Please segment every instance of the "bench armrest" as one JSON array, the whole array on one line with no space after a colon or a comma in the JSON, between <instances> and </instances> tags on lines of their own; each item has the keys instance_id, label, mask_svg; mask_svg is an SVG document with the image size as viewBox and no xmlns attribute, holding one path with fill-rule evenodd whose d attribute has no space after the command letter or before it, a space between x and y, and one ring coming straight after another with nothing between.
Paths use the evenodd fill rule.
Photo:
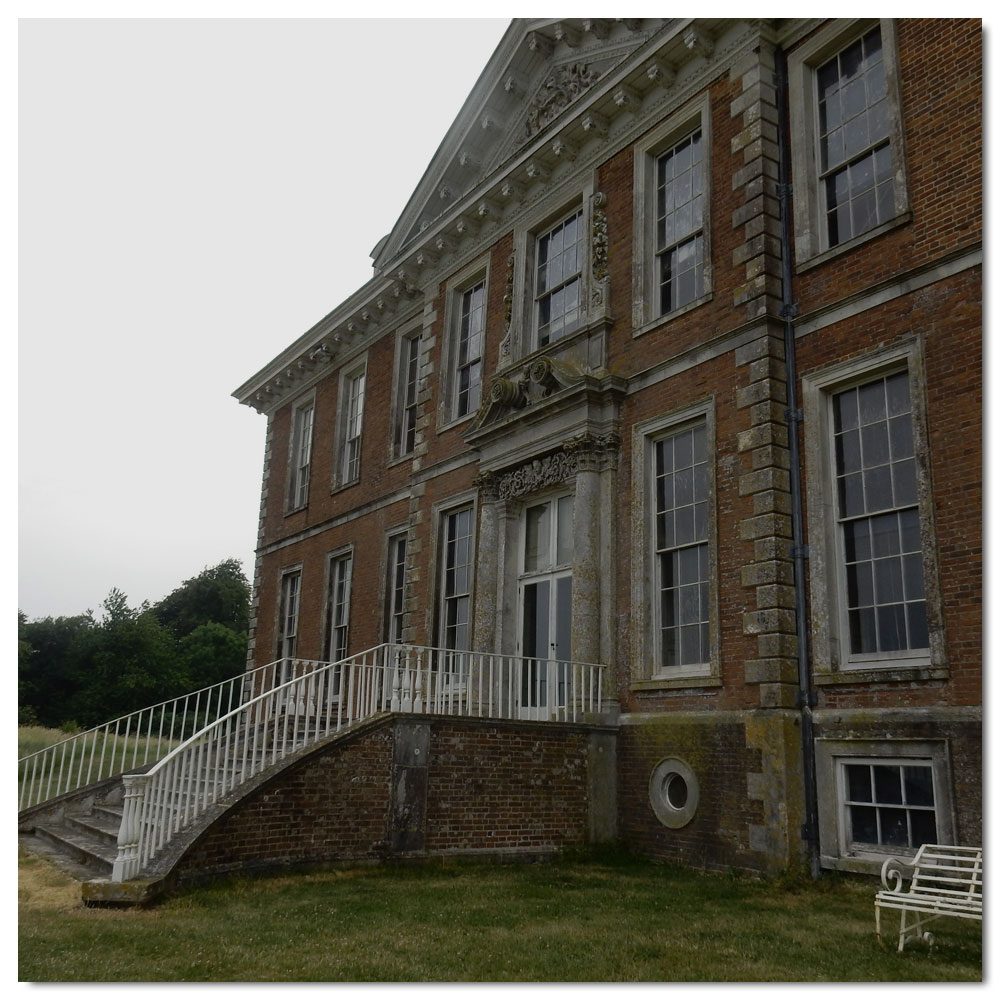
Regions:
<instances>
[{"instance_id":1,"label":"bench armrest","mask_svg":"<svg viewBox=\"0 0 1000 1000\"><path fill-rule=\"evenodd\" d=\"M916 866L913 861L892 857L886 859L882 866L881 873L882 886L887 890L897 892L902 891L904 879L904 869L914 869Z\"/></svg>"}]
</instances>

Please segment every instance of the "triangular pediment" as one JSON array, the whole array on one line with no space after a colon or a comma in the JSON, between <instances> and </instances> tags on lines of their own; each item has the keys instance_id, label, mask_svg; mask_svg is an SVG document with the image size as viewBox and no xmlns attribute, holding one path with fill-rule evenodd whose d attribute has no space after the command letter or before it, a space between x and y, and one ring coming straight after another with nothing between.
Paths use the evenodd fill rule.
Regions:
<instances>
[{"instance_id":1,"label":"triangular pediment","mask_svg":"<svg viewBox=\"0 0 1000 1000\"><path fill-rule=\"evenodd\" d=\"M372 254L377 272L418 241L422 234L451 212L472 191L539 140L595 86L668 22L662 19L514 19L441 144L391 233L380 242Z\"/></svg>"}]
</instances>

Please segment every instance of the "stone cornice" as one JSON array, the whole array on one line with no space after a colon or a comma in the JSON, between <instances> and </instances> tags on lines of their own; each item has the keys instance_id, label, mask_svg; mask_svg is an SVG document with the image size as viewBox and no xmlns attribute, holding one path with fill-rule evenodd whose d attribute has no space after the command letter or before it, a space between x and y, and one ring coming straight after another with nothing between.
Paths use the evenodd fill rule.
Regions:
<instances>
[{"instance_id":1,"label":"stone cornice","mask_svg":"<svg viewBox=\"0 0 1000 1000\"><path fill-rule=\"evenodd\" d=\"M261 412L271 412L318 379L331 364L339 366L377 337L396 328L418 308L422 288L434 295L439 282L484 251L545 201L567 195L600 163L635 140L654 118L681 104L721 73L760 36L761 24L719 19L699 21L692 36L693 20L679 18L654 33L622 63L591 84L544 123L519 153L469 190L409 244L381 262L384 269L234 392L235 398ZM547 35L565 21L532 22L533 29ZM501 44L514 45L510 31ZM603 22L594 22L594 33L604 29ZM489 91L481 80L480 100ZM467 149L467 165L477 150ZM503 81L512 81L512 73L503 72Z\"/></svg>"}]
</instances>

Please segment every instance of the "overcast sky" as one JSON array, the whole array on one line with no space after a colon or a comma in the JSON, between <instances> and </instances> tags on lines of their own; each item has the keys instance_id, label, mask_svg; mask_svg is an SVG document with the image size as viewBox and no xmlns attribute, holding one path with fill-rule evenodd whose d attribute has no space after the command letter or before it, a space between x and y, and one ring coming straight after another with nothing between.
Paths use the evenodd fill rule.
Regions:
<instances>
[{"instance_id":1,"label":"overcast sky","mask_svg":"<svg viewBox=\"0 0 1000 1000\"><path fill-rule=\"evenodd\" d=\"M125 591L132 604L161 598L184 580L227 557L238 557L252 578L266 419L233 400L230 393L371 276L370 250L392 226L507 26L501 20L22 20L19 33L19 607L31 618L95 611L113 586Z\"/></svg>"}]
</instances>

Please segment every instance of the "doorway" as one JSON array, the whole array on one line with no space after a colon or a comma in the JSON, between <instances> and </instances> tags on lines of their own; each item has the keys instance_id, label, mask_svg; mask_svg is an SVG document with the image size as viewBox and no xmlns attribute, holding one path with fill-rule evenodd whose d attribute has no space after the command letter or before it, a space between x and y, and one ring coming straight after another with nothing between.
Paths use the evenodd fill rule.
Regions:
<instances>
[{"instance_id":1,"label":"doorway","mask_svg":"<svg viewBox=\"0 0 1000 1000\"><path fill-rule=\"evenodd\" d=\"M571 659L572 627L573 496L565 495L544 500L525 508L522 521L522 553L518 592L519 602L518 654L521 667L520 702L522 716L538 717L566 703L568 676L567 661Z\"/></svg>"}]
</instances>

